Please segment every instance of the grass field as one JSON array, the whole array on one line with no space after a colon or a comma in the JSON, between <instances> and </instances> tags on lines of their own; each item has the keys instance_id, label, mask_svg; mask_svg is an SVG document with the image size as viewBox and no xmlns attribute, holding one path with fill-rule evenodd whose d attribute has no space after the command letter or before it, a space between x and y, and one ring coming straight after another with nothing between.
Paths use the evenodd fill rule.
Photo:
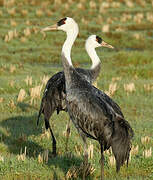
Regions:
<instances>
[{"instance_id":1,"label":"grass field","mask_svg":"<svg viewBox=\"0 0 153 180\"><path fill-rule=\"evenodd\" d=\"M66 16L73 17L78 23L80 28L80 32L72 50L72 59L75 66L80 66L85 68L90 67L90 60L84 49L85 40L89 35L94 34L101 36L107 42L113 45L117 49L113 50L102 48L96 50L102 62L102 69L99 77L96 83L97 87L111 95L114 100L119 104L126 118L130 123L133 128L135 133L129 167L122 167L120 173L116 174L113 158L111 152L105 152L105 179L111 180L115 179L124 180L149 180L153 179L153 98L153 6L153 0L135 0L137 1L121 0L116 1L108 0L103 1L101 0L80 0L76 1L72 0L45 0L0 0L0 179L5 180L47 180L82 179L81 172L81 167L83 159L83 154L82 141L73 125L71 125L71 135L69 141L69 152L65 154L65 131L68 118L68 114L62 112L57 116L55 112L50 121L52 126L57 140L57 146L58 156L54 158L51 155L52 144L48 133L44 128L43 115L39 127L36 126L36 122L41 99L44 88L47 81L54 73L62 70L61 60L60 56L61 48L66 36L63 32L54 32L46 33L46 38L40 33L40 29L49 25L54 24L60 19ZM100 149L98 143L89 139L89 144L91 155L90 161L94 170L86 179L100 179Z\"/></svg>"}]
</instances>

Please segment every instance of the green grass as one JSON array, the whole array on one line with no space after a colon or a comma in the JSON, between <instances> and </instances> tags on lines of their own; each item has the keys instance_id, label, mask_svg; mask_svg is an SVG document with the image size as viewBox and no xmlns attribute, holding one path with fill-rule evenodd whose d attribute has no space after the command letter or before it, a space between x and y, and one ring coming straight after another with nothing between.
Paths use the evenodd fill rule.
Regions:
<instances>
[{"instance_id":1,"label":"green grass","mask_svg":"<svg viewBox=\"0 0 153 180\"><path fill-rule=\"evenodd\" d=\"M85 40L89 35L94 34L102 36L105 41L116 47L116 50L110 50L105 48L96 50L102 62L102 69L97 82L98 88L105 91L109 89L109 85L114 77L120 77L121 79L117 81L117 90L112 98L120 105L126 118L130 123L134 130L135 134L133 141L134 146L139 145L139 150L136 155L132 155L130 164L128 168L122 167L120 173L116 175L115 166L110 166L109 161L109 155L105 153L105 179L114 179L125 180L129 179L144 180L149 180L153 179L153 154L146 159L143 155L143 151L153 146L152 112L153 108L152 95L153 97L153 57L152 49L153 37L153 28L151 20L147 20L147 12L152 13L152 8L151 1L147 0L145 6L141 5L140 1L136 1L133 8L129 8L122 0L120 0L120 7L116 8L109 7L104 13L99 13L99 8L101 5L101 1L95 1L97 5L96 9L90 8L89 0L82 3L83 9L81 10L77 8L79 2L73 1L69 4L64 0L59 4L54 4L53 1L44 1L49 3L42 8L42 0L26 1L21 0L14 3L3 6L0 0L0 86L0 179L9 180L21 180L19 179L31 180L35 179L42 180L54 179L64 180L68 171L74 166L79 167L83 160L82 142L74 126L71 123L71 135L69 141L69 152L65 154L65 143L66 139L62 132L65 130L69 115L62 111L58 116L54 113L50 121L57 141L57 148L58 156L54 158L51 156L52 144L50 139L44 133L44 124L42 115L39 127L36 126L37 117L44 86L41 91L41 95L31 105L30 89L41 84L43 75L50 77L55 73L62 70L60 55L61 48L66 36L64 32L54 32L46 33L45 39L40 32L40 29L56 22L65 16L72 16L78 23L80 28L80 32L72 50L73 65L86 68L90 67L90 60L84 49ZM100 166L99 162L100 156L100 149L97 142L91 141L94 145L94 156L90 161L96 171L86 179L99 179L100 175ZM49 150L49 158L48 162L38 163L38 155L47 149ZM16 29L18 36L7 42L4 41L5 37L11 29L13 31ZM16 102L20 89L26 90L26 98L21 102ZM135 91L127 93L124 88L124 84L134 83L135 87ZM112 18L112 23L110 23L110 31L103 33L101 30L103 25L108 24L107 19ZM137 13L143 13L144 16L141 22L138 24L133 20ZM28 147L25 161L18 160L18 155L24 152L25 147ZM149 143L141 144L141 138L146 136L151 137ZM128 13L132 17L125 22L121 22L121 17ZM25 81L27 76L32 77L32 85L27 85ZM31 35L26 37L23 32L26 27L30 29ZM12 15L9 14L7 9L16 8L16 13ZM42 9L43 13L40 17L35 14L38 9ZM27 15L23 16L21 12L24 9L28 11ZM11 20L13 20L18 24L15 26L11 26ZM150 85L151 90L144 89L144 85ZM87 19L87 24L82 23L82 18ZM76 150L76 146L80 148L80 155ZM52 12L51 16L47 15L47 10ZM139 39L135 39L135 34L140 35ZM116 31L117 27L123 29L123 31ZM65 9L66 3L71 8ZM13 65L15 67L14 71L10 72ZM79 175L76 179L83 179ZM26 24L29 19L30 25ZM22 42L23 37L27 38ZM36 29L38 30L35 34Z\"/></svg>"}]
</instances>

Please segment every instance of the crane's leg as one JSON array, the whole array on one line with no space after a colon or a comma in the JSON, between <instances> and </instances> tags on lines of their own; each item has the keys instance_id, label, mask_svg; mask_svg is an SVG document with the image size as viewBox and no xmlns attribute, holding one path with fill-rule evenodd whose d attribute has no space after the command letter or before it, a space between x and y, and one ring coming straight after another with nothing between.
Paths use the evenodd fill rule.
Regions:
<instances>
[{"instance_id":1,"label":"crane's leg","mask_svg":"<svg viewBox=\"0 0 153 180\"><path fill-rule=\"evenodd\" d=\"M66 135L66 145L65 150L67 153L68 147L68 143L70 132L70 117L67 124Z\"/></svg>"},{"instance_id":2,"label":"crane's leg","mask_svg":"<svg viewBox=\"0 0 153 180\"><path fill-rule=\"evenodd\" d=\"M84 145L84 167L83 176L83 180L87 179L86 178L86 172L88 165L88 152L87 147L86 136L82 133L79 134L81 135Z\"/></svg>"},{"instance_id":3,"label":"crane's leg","mask_svg":"<svg viewBox=\"0 0 153 180\"><path fill-rule=\"evenodd\" d=\"M101 180L104 180L104 158L103 149L103 145L104 144L100 143L101 149L101 157L100 161L101 165Z\"/></svg>"},{"instance_id":4,"label":"crane's leg","mask_svg":"<svg viewBox=\"0 0 153 180\"><path fill-rule=\"evenodd\" d=\"M49 123L49 120L45 119L45 126L47 130L49 128L51 134L52 140L52 155L55 156L56 156L56 140L54 136L53 132Z\"/></svg>"}]
</instances>

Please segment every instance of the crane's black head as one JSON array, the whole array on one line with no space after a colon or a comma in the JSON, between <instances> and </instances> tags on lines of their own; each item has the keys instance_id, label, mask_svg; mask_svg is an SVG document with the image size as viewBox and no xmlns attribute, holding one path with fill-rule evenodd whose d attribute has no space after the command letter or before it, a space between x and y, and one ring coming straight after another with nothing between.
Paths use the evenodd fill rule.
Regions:
<instances>
[{"instance_id":1,"label":"crane's black head","mask_svg":"<svg viewBox=\"0 0 153 180\"><path fill-rule=\"evenodd\" d=\"M64 18L63 18L57 22L57 26L60 26L65 24L67 19L66 17Z\"/></svg>"},{"instance_id":2,"label":"crane's black head","mask_svg":"<svg viewBox=\"0 0 153 180\"><path fill-rule=\"evenodd\" d=\"M103 40L102 39L101 37L97 36L96 37L96 41L100 44L101 44Z\"/></svg>"},{"instance_id":3,"label":"crane's black head","mask_svg":"<svg viewBox=\"0 0 153 180\"><path fill-rule=\"evenodd\" d=\"M110 48L114 48L114 47L105 42L102 38L96 35L90 35L86 41L86 48L92 48L90 47L94 48L101 47L101 46Z\"/></svg>"}]
</instances>

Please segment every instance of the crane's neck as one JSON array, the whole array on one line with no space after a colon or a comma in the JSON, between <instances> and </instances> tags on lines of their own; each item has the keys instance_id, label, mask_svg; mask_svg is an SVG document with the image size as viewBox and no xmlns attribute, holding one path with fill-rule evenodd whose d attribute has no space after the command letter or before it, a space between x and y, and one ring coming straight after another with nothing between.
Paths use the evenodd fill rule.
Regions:
<instances>
[{"instance_id":1,"label":"crane's neck","mask_svg":"<svg viewBox=\"0 0 153 180\"><path fill-rule=\"evenodd\" d=\"M95 48L91 47L93 46L88 43L86 43L85 46L85 48L88 54L92 61L92 65L91 68L92 70L96 68L98 67L96 66L100 66L101 62L95 50Z\"/></svg>"},{"instance_id":2,"label":"crane's neck","mask_svg":"<svg viewBox=\"0 0 153 180\"><path fill-rule=\"evenodd\" d=\"M62 61L64 73L66 81L66 91L68 91L72 83L73 75L73 70L74 70L71 59L71 49L74 42L78 34L78 27L74 28L76 29L70 29L67 33L67 37L62 48L62 54L61 52L62 57Z\"/></svg>"},{"instance_id":3,"label":"crane's neck","mask_svg":"<svg viewBox=\"0 0 153 180\"><path fill-rule=\"evenodd\" d=\"M62 48L62 52L65 56L70 66L74 66L72 65L71 56L71 51L72 45L73 45L76 38L78 34L78 28L74 29L70 29L67 33L67 37Z\"/></svg>"}]
</instances>

